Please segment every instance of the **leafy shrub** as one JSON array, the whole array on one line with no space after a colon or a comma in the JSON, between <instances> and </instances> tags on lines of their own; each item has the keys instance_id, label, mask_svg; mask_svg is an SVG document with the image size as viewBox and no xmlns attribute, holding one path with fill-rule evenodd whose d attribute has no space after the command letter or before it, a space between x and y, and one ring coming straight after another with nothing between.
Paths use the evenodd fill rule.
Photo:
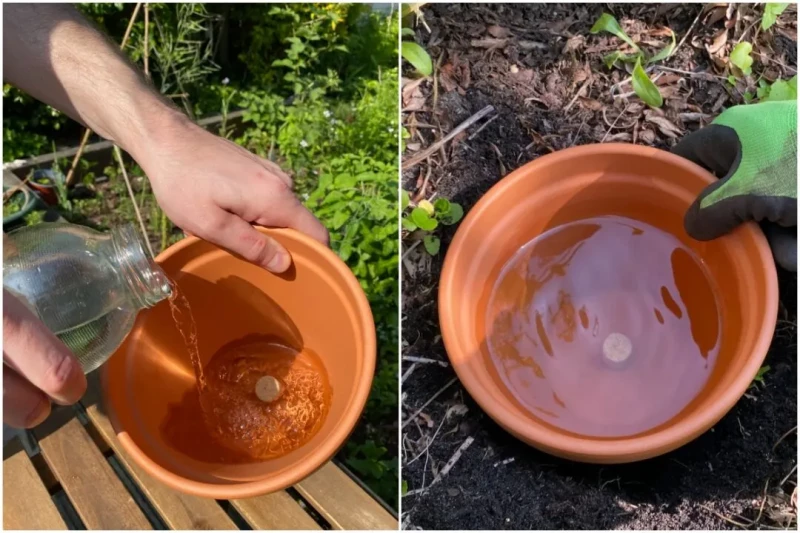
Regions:
<instances>
[{"instance_id":1,"label":"leafy shrub","mask_svg":"<svg viewBox=\"0 0 800 533\"><path fill-rule=\"evenodd\" d=\"M399 259L397 209L398 170L395 162L383 163L361 153L344 155L331 161L325 168L313 193L309 194L306 204L330 231L332 248L346 262L358 279L369 300L377 330L378 344L378 367L365 414L365 423L345 451L348 463L388 502L396 503L397 469L383 463L397 460L396 456L376 456L371 452L364 457L366 443L376 440L385 440L392 430L396 433L398 390L398 299L398 263ZM359 434L368 440L361 444L357 444ZM369 468L363 461L379 461Z\"/></svg>"}]
</instances>

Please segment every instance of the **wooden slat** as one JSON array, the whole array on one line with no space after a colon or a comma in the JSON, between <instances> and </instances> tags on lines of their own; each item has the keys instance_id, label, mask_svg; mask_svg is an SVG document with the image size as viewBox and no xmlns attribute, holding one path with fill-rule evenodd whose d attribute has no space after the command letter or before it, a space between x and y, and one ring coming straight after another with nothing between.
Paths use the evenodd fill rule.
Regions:
<instances>
[{"instance_id":1,"label":"wooden slat","mask_svg":"<svg viewBox=\"0 0 800 533\"><path fill-rule=\"evenodd\" d=\"M4 446L5 450L14 447L18 449L3 461L3 529L8 530L67 530L66 525L38 474L33 464L17 439Z\"/></svg>"},{"instance_id":2,"label":"wooden slat","mask_svg":"<svg viewBox=\"0 0 800 533\"><path fill-rule=\"evenodd\" d=\"M231 500L232 504L255 530L316 530L322 529L302 508L291 496L284 491L277 492L258 497L241 500Z\"/></svg>"},{"instance_id":3,"label":"wooden slat","mask_svg":"<svg viewBox=\"0 0 800 533\"><path fill-rule=\"evenodd\" d=\"M88 417L100 435L112 448L137 484L157 510L165 522L170 528L178 530L236 530L236 526L216 501L212 499L206 499L181 493L170 488L153 478L134 462L129 455L120 445L109 419L99 407L99 385L96 379L90 379L89 390L83 400Z\"/></svg>"},{"instance_id":4,"label":"wooden slat","mask_svg":"<svg viewBox=\"0 0 800 533\"><path fill-rule=\"evenodd\" d=\"M78 419L74 417L70 410L65 409L53 413L51 417L62 418L58 421L59 427L48 434L39 434L45 430L37 430L41 451L48 465L58 479L77 512L88 529L152 529L150 524L122 483L83 427ZM68 422L62 419L69 416Z\"/></svg>"},{"instance_id":5,"label":"wooden slat","mask_svg":"<svg viewBox=\"0 0 800 533\"><path fill-rule=\"evenodd\" d=\"M376 501L335 465L329 462L316 472L295 486L296 490L301 493L334 528L346 530L398 530L398 521Z\"/></svg>"}]
</instances>

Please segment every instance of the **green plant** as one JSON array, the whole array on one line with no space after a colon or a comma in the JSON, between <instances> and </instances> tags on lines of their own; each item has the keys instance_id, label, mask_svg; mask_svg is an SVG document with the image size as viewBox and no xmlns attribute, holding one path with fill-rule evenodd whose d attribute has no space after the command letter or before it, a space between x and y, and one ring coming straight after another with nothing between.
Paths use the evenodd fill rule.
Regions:
<instances>
[{"instance_id":1,"label":"green plant","mask_svg":"<svg viewBox=\"0 0 800 533\"><path fill-rule=\"evenodd\" d=\"M730 57L730 62L740 70L746 76L751 74L752 70L753 58L749 55L752 51L752 45L748 42L744 41L737 44L736 45L731 52Z\"/></svg>"},{"instance_id":2,"label":"green plant","mask_svg":"<svg viewBox=\"0 0 800 533\"><path fill-rule=\"evenodd\" d=\"M415 42L411 41L403 41L401 45L401 53L403 58L414 66L421 75L426 76L431 76L433 69L432 61L427 51L421 46Z\"/></svg>"},{"instance_id":3,"label":"green plant","mask_svg":"<svg viewBox=\"0 0 800 533\"><path fill-rule=\"evenodd\" d=\"M797 74L788 80L779 79L770 84L765 80L760 80L756 96L760 102L771 101L792 100L797 98Z\"/></svg>"},{"instance_id":4,"label":"green plant","mask_svg":"<svg viewBox=\"0 0 800 533\"><path fill-rule=\"evenodd\" d=\"M771 369L770 365L765 365L759 369L751 384L749 388L754 389L752 388L757 388L759 384L763 387L766 385L765 382L764 377Z\"/></svg>"},{"instance_id":5,"label":"green plant","mask_svg":"<svg viewBox=\"0 0 800 533\"><path fill-rule=\"evenodd\" d=\"M372 481L371 485L381 497L394 507L397 508L397 483L399 472L397 457L388 456L386 447L378 445L373 440L368 440L362 444L348 443L348 458L346 463L362 477Z\"/></svg>"},{"instance_id":6,"label":"green plant","mask_svg":"<svg viewBox=\"0 0 800 533\"><path fill-rule=\"evenodd\" d=\"M3 209L3 213L4 219L21 211L25 206L26 195L21 191L15 191L7 200L4 196Z\"/></svg>"},{"instance_id":7,"label":"green plant","mask_svg":"<svg viewBox=\"0 0 800 533\"><path fill-rule=\"evenodd\" d=\"M603 32L610 33L623 41L633 49L633 53L627 54L617 50L603 57L603 61L607 68L612 68L620 63L633 65L632 76L632 83L635 93L647 104L653 107L662 107L663 99L658 88L650 79L642 65L642 60L646 66L666 59L672 55L676 46L676 40L674 32L670 29L671 42L655 54L648 58L646 52L637 45L625 32L613 16L607 13L603 13L590 30L591 35Z\"/></svg>"},{"instance_id":8,"label":"green plant","mask_svg":"<svg viewBox=\"0 0 800 533\"><path fill-rule=\"evenodd\" d=\"M390 465L397 462L396 456L386 456L386 450L376 455L378 448L370 441L386 442L388 434L396 434L398 357L398 270L397 177L396 145L393 158L388 152L378 154L387 158L387 162L379 161L362 153L346 154L332 160L323 167L316 188L304 202L330 231L331 247L350 268L367 295L375 321L378 343L378 365L363 421L345 450L345 460L385 499L396 506L397 468Z\"/></svg>"},{"instance_id":9,"label":"green plant","mask_svg":"<svg viewBox=\"0 0 800 533\"><path fill-rule=\"evenodd\" d=\"M24 216L24 221L25 225L29 226L34 225L41 223L44 219L45 211L39 210L34 210Z\"/></svg>"},{"instance_id":10,"label":"green plant","mask_svg":"<svg viewBox=\"0 0 800 533\"><path fill-rule=\"evenodd\" d=\"M459 222L464 214L463 209L460 205L443 198L439 198L433 203L427 200L422 200L409 211L405 212L410 205L410 199L407 191L403 190L401 194L401 207L403 211L402 224L404 229L421 236L423 244L427 252L432 255L438 254L441 245L440 238L432 234L440 224L447 225L453 225Z\"/></svg>"},{"instance_id":11,"label":"green plant","mask_svg":"<svg viewBox=\"0 0 800 533\"><path fill-rule=\"evenodd\" d=\"M789 5L788 3L766 3L765 6L761 22L761 28L765 31L769 29L776 22L778 17Z\"/></svg>"}]
</instances>

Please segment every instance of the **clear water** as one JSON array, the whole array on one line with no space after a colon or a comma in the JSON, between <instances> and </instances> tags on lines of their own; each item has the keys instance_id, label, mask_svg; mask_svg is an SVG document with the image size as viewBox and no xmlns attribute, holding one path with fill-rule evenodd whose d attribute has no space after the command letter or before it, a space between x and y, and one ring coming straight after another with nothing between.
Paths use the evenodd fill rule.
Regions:
<instances>
[{"instance_id":1,"label":"clear water","mask_svg":"<svg viewBox=\"0 0 800 533\"><path fill-rule=\"evenodd\" d=\"M505 265L493 289L487 313L488 347L491 361L512 397L535 417L572 433L597 437L622 437L645 432L668 421L686 407L701 391L714 368L720 345L721 318L714 288L706 268L693 252L669 233L635 220L610 216L585 220L553 228L522 247ZM627 339L630 349L615 353L603 352L606 339Z\"/></svg>"}]
</instances>

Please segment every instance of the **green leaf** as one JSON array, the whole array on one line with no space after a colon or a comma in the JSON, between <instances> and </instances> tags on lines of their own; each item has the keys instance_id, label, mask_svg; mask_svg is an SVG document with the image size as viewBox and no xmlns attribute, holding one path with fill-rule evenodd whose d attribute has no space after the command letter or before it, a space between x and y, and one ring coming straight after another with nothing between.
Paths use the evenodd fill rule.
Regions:
<instances>
[{"instance_id":1,"label":"green leaf","mask_svg":"<svg viewBox=\"0 0 800 533\"><path fill-rule=\"evenodd\" d=\"M669 57L673 52L676 46L676 40L675 33L670 29L669 29L671 36L671 43L660 51L657 54L647 61L647 64L657 63L655 62L661 61Z\"/></svg>"},{"instance_id":2,"label":"green leaf","mask_svg":"<svg viewBox=\"0 0 800 533\"><path fill-rule=\"evenodd\" d=\"M615 51L608 54L603 57L602 60L605 65L610 70L618 60L624 60L625 56L626 55L619 51Z\"/></svg>"},{"instance_id":3,"label":"green leaf","mask_svg":"<svg viewBox=\"0 0 800 533\"><path fill-rule=\"evenodd\" d=\"M774 82L764 96L760 96L761 89L759 89L759 99L762 101L774 101L793 100L797 98L796 77L795 75L791 80L787 81L779 79Z\"/></svg>"},{"instance_id":4,"label":"green leaf","mask_svg":"<svg viewBox=\"0 0 800 533\"><path fill-rule=\"evenodd\" d=\"M736 79L733 75L729 75L727 78L727 82L732 86L735 86L736 84Z\"/></svg>"},{"instance_id":5,"label":"green leaf","mask_svg":"<svg viewBox=\"0 0 800 533\"><path fill-rule=\"evenodd\" d=\"M661 107L663 104L663 99L656 85L652 82L643 68L639 59L637 62L632 74L632 83L635 93L647 104L653 107Z\"/></svg>"},{"instance_id":6,"label":"green leaf","mask_svg":"<svg viewBox=\"0 0 800 533\"><path fill-rule=\"evenodd\" d=\"M753 101L754 97L751 92L747 91L743 94L743 98L747 104Z\"/></svg>"},{"instance_id":7,"label":"green leaf","mask_svg":"<svg viewBox=\"0 0 800 533\"><path fill-rule=\"evenodd\" d=\"M435 206L428 200L424 199L418 202L418 207L419 207L426 211L429 215L433 216L435 212Z\"/></svg>"},{"instance_id":8,"label":"green leaf","mask_svg":"<svg viewBox=\"0 0 800 533\"><path fill-rule=\"evenodd\" d=\"M407 480L402 480L401 493L402 496L405 496L407 494L408 490L408 484Z\"/></svg>"},{"instance_id":9,"label":"green leaf","mask_svg":"<svg viewBox=\"0 0 800 533\"><path fill-rule=\"evenodd\" d=\"M448 199L442 198L438 198L434 203L435 214L440 215L449 213L450 209L450 203Z\"/></svg>"},{"instance_id":10,"label":"green leaf","mask_svg":"<svg viewBox=\"0 0 800 533\"><path fill-rule=\"evenodd\" d=\"M401 31L401 35L406 36L412 36L412 38L415 34L415 33L411 28L404 27Z\"/></svg>"},{"instance_id":11,"label":"green leaf","mask_svg":"<svg viewBox=\"0 0 800 533\"><path fill-rule=\"evenodd\" d=\"M762 30L767 30L777 21L777 17L790 5L787 3L766 3L761 23Z\"/></svg>"},{"instance_id":12,"label":"green leaf","mask_svg":"<svg viewBox=\"0 0 800 533\"><path fill-rule=\"evenodd\" d=\"M414 231L418 229L418 226L409 218L411 217L404 217L402 220L402 224L403 228L409 231Z\"/></svg>"},{"instance_id":13,"label":"green leaf","mask_svg":"<svg viewBox=\"0 0 800 533\"><path fill-rule=\"evenodd\" d=\"M435 236L431 235L426 235L423 239L423 244L427 252L431 255L437 255L440 249L440 245L441 243L439 238Z\"/></svg>"},{"instance_id":14,"label":"green leaf","mask_svg":"<svg viewBox=\"0 0 800 533\"><path fill-rule=\"evenodd\" d=\"M753 58L750 55L752 48L751 42L739 42L733 49L730 55L730 61L746 75L750 75L752 71Z\"/></svg>"},{"instance_id":15,"label":"green leaf","mask_svg":"<svg viewBox=\"0 0 800 533\"><path fill-rule=\"evenodd\" d=\"M401 49L402 57L410 63L424 76L429 76L432 74L433 68L431 59L428 53L421 46L414 42L404 41L401 45Z\"/></svg>"},{"instance_id":16,"label":"green leaf","mask_svg":"<svg viewBox=\"0 0 800 533\"><path fill-rule=\"evenodd\" d=\"M451 203L449 207L448 213L440 218L440 221L445 225L452 225L457 223L462 219L464 214L463 209L460 205L455 203Z\"/></svg>"},{"instance_id":17,"label":"green leaf","mask_svg":"<svg viewBox=\"0 0 800 533\"><path fill-rule=\"evenodd\" d=\"M410 216L411 221L419 228L426 231L433 231L438 226L438 222L430 216L428 212L418 206L417 208L413 209Z\"/></svg>"},{"instance_id":18,"label":"green leaf","mask_svg":"<svg viewBox=\"0 0 800 533\"><path fill-rule=\"evenodd\" d=\"M611 15L605 12L595 23L590 30L590 33L595 34L605 31L614 35L630 45L638 52L639 48L622 29L616 19Z\"/></svg>"},{"instance_id":19,"label":"green leaf","mask_svg":"<svg viewBox=\"0 0 800 533\"><path fill-rule=\"evenodd\" d=\"M401 211L403 211L409 206L410 202L410 197L408 191L404 190L402 190L401 199Z\"/></svg>"}]
</instances>

